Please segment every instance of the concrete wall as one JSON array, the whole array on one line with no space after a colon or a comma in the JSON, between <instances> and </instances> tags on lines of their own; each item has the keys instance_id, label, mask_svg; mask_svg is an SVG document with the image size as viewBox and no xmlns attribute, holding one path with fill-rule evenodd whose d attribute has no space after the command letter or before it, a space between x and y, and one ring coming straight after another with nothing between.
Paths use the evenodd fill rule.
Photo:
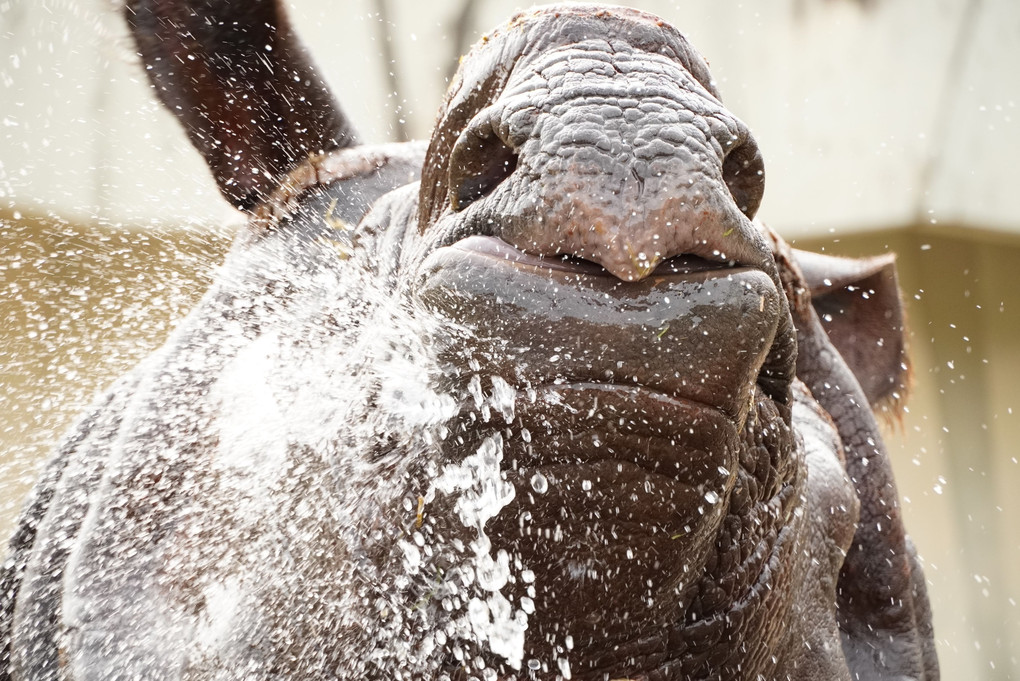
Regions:
<instances>
[{"instance_id":1,"label":"concrete wall","mask_svg":"<svg viewBox=\"0 0 1020 681\"><path fill-rule=\"evenodd\" d=\"M807 235L827 230L870 229L932 221L995 230L1017 230L1012 190L1017 176L1013 158L1020 149L1020 77L1020 2L1005 0L785 0L751 4L737 0L639 0L631 4L658 13L676 24L709 59L727 104L751 125L767 159L768 190L762 212L787 232ZM140 223L218 222L227 215L198 160L173 122L153 102L110 0L3 0L0 4L0 70L6 99L0 105L0 199L69 217ZM344 0L342 13L329 0L293 0L294 19L325 74L366 139L384 142L396 135L395 109L413 136L427 136L450 68L461 50L454 25L463 0L422 3L409 0ZM520 3L515 0L483 0L473 3L465 33L469 39L505 20ZM380 21L378 9L387 7L388 24ZM387 44L396 63L384 62Z\"/></svg>"}]
</instances>

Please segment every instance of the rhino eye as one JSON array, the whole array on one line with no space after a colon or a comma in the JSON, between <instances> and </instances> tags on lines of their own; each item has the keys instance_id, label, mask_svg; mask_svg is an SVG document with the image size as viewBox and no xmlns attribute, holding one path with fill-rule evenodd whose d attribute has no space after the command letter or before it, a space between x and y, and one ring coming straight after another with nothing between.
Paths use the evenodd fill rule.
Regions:
<instances>
[{"instance_id":1,"label":"rhino eye","mask_svg":"<svg viewBox=\"0 0 1020 681\"><path fill-rule=\"evenodd\" d=\"M728 152L723 163L723 177L732 196L741 212L750 219L754 217L760 205L764 190L764 165L762 156L756 144L749 140L735 147Z\"/></svg>"},{"instance_id":2,"label":"rhino eye","mask_svg":"<svg viewBox=\"0 0 1020 681\"><path fill-rule=\"evenodd\" d=\"M488 194L513 173L517 164L517 154L494 131L484 129L468 131L457 143L452 151L449 175L449 197L451 206L454 211L462 210L478 199Z\"/></svg>"}]
</instances>

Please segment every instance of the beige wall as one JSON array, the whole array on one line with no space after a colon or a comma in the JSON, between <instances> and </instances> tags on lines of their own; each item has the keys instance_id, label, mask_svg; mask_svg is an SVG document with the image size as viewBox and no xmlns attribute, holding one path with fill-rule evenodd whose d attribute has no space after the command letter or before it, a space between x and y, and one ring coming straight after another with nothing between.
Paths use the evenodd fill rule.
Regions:
<instances>
[{"instance_id":1,"label":"beige wall","mask_svg":"<svg viewBox=\"0 0 1020 681\"><path fill-rule=\"evenodd\" d=\"M971 228L1017 231L1014 158L1020 147L1020 3L1015 0L800 0L634 0L628 4L660 14L677 25L709 60L727 105L750 125L764 151L769 186L762 212L796 235L910 225L931 220ZM153 101L111 0L6 0L0 6L0 194L71 219L90 221L97 215L134 224L216 222L227 214L200 162L173 121ZM378 22L379 0L291 0L295 23L340 99L367 141L393 140L396 106L414 136L427 136L451 65L459 51L451 24L464 0L387 0L389 25ZM476 0L468 37L497 26L527 0ZM390 44L396 64L385 64L383 44ZM398 91L395 95L386 74L394 72Z\"/></svg>"}]
</instances>

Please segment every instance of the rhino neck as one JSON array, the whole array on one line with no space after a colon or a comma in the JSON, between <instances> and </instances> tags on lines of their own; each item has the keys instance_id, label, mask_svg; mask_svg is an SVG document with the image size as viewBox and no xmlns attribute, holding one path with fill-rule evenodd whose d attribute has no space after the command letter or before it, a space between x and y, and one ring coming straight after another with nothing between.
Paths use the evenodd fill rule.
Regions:
<instances>
[{"instance_id":1,"label":"rhino neck","mask_svg":"<svg viewBox=\"0 0 1020 681\"><path fill-rule=\"evenodd\" d=\"M772 669L787 625L781 611L791 606L795 566L790 559L804 527L798 508L803 486L803 467L787 418L757 390L755 409L741 428L713 409L656 395L639 388L621 391L605 386L574 384L519 392L512 404L485 387L481 394L490 411L466 407L463 424L452 427L445 451L453 460L473 455L497 438L500 444L502 482L513 487L503 509L484 522L483 531L492 556L505 555L509 567L500 594L527 618L521 663L555 671L568 663L574 678L622 678L656 670L665 678L708 678L723 669L725 678L753 678ZM434 531L448 538L457 532L441 520L428 519ZM731 646L718 644L724 639L741 643Z\"/></svg>"}]
</instances>

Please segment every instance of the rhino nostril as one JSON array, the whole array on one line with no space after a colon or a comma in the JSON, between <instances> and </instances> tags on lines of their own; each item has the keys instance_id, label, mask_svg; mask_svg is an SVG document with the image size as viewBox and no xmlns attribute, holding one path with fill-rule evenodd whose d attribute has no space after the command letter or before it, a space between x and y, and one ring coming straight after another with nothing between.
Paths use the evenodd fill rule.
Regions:
<instances>
[{"instance_id":1,"label":"rhino nostril","mask_svg":"<svg viewBox=\"0 0 1020 681\"><path fill-rule=\"evenodd\" d=\"M488 194L513 173L517 164L517 153L491 129L482 128L468 131L456 144L452 152L449 170L449 200L453 211L460 211L478 199Z\"/></svg>"},{"instance_id":2,"label":"rhino nostril","mask_svg":"<svg viewBox=\"0 0 1020 681\"><path fill-rule=\"evenodd\" d=\"M759 149L752 140L738 145L728 152L723 163L723 178L733 198L741 212L750 219L754 217L760 205L764 190L764 163Z\"/></svg>"}]
</instances>

